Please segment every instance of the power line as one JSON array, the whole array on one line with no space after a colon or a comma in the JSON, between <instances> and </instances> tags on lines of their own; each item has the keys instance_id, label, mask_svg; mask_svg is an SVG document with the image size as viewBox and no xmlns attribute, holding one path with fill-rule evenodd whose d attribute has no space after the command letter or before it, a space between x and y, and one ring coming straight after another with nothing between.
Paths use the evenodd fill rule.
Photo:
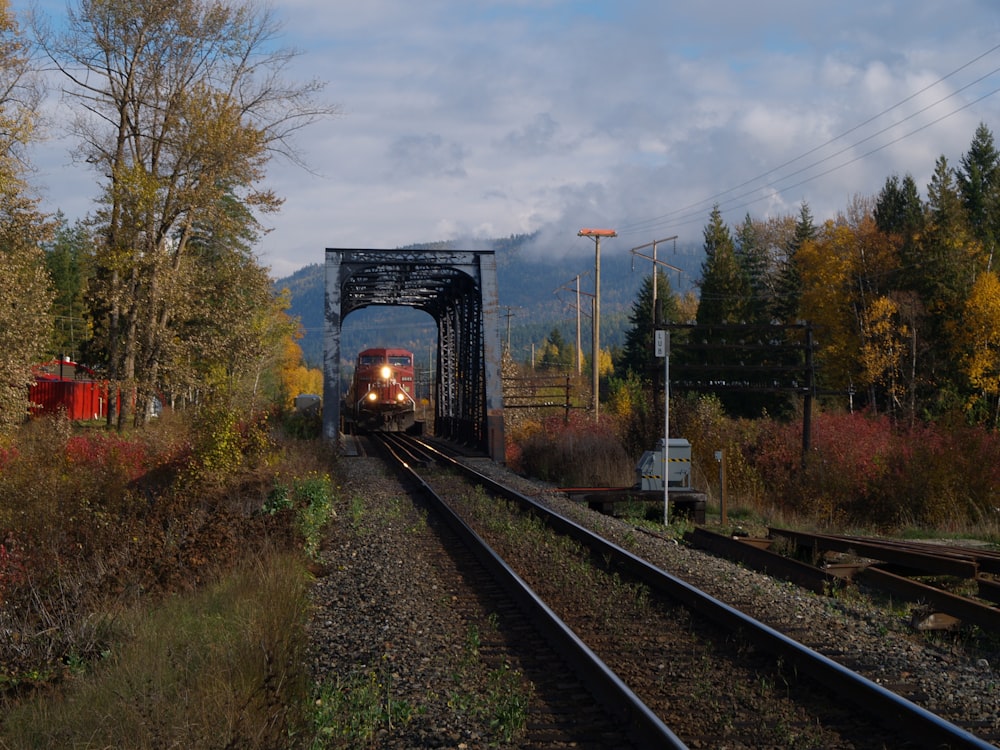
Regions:
<instances>
[{"instance_id":1,"label":"power line","mask_svg":"<svg viewBox=\"0 0 1000 750\"><path fill-rule=\"evenodd\" d=\"M1000 92L999 87L941 116L887 142L820 172L792 184L779 187L780 182L793 177L839 156L880 135L953 96L946 97L916 113L870 136L843 148L834 154L784 176L773 182L756 187L720 204L720 208L729 210L746 207L770 196L760 196L736 205L732 203L754 195L760 191L771 187L775 193L785 192L830 174L877 153L945 120L966 109ZM670 223L673 227L704 220L700 211L680 216ZM999 67L987 75L1000 71ZM969 86L984 79L980 79Z\"/></svg>"},{"instance_id":2,"label":"power line","mask_svg":"<svg viewBox=\"0 0 1000 750\"><path fill-rule=\"evenodd\" d=\"M688 223L695 208L699 218L707 205L717 203L718 199L758 182L827 147L877 120L924 93L944 82L1000 48L998 43L932 83L912 93L886 109L805 152L739 184L708 197L653 218L623 225L622 233L632 233L649 230L669 223L673 225ZM725 202L738 201L768 187L776 187L779 183L835 158L847 151L880 135L937 106L998 72L1000 68L995 68L989 72L951 93L869 136L826 157L763 185L758 186ZM996 93L995 90L929 123L843 164L776 191L783 192L828 174L897 142L943 120Z\"/></svg>"},{"instance_id":3,"label":"power line","mask_svg":"<svg viewBox=\"0 0 1000 750\"><path fill-rule=\"evenodd\" d=\"M864 159L882 150L922 131L1000 92L1000 87L982 96L961 106L942 116L892 140L811 177L781 189L782 191L794 188L838 170L860 160Z\"/></svg>"}]
</instances>

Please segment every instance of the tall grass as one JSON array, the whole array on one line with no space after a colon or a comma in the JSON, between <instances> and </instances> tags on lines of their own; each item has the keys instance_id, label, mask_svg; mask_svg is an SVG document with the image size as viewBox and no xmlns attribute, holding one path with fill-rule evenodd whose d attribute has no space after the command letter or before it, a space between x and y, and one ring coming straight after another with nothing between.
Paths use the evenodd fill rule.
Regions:
<instances>
[{"instance_id":1,"label":"tall grass","mask_svg":"<svg viewBox=\"0 0 1000 750\"><path fill-rule=\"evenodd\" d=\"M262 416L214 413L164 419L145 431L122 435L82 429L60 419L34 421L0 447L0 747L293 747L304 721L310 690L303 677L305 566L316 551L332 506L332 453L318 441L292 441L275 432ZM279 485L292 488L286 508L264 507Z\"/></svg>"},{"instance_id":2,"label":"tall grass","mask_svg":"<svg viewBox=\"0 0 1000 750\"><path fill-rule=\"evenodd\" d=\"M574 413L567 422L561 417L550 417L539 423L534 428L523 431L525 436L520 444L515 468L543 480L567 486L586 487L610 487L631 486L635 481L634 461L630 460L611 423L606 421L596 425L588 415Z\"/></svg>"},{"instance_id":3,"label":"tall grass","mask_svg":"<svg viewBox=\"0 0 1000 750\"><path fill-rule=\"evenodd\" d=\"M113 646L89 679L74 681L63 689L59 701L44 695L12 711L4 721L1 745L10 749L51 747L94 748L274 748L290 746L290 730L303 726L303 711L310 689L301 669L306 642L303 619L307 610L306 577L299 555L275 554L245 563L231 575L197 593L171 598L152 611L134 610L122 616L119 626L129 636Z\"/></svg>"}]
</instances>

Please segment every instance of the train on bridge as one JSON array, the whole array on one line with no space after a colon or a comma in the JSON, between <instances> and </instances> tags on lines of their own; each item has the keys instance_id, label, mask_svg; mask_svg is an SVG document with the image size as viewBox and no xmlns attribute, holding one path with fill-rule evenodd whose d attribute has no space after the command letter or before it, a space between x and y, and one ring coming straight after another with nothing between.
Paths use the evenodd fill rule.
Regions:
<instances>
[{"instance_id":1,"label":"train on bridge","mask_svg":"<svg viewBox=\"0 0 1000 750\"><path fill-rule=\"evenodd\" d=\"M414 367L414 354L403 348L367 348L358 354L351 388L348 394L348 408L343 411L349 431L412 431L416 425L416 413Z\"/></svg>"}]
</instances>

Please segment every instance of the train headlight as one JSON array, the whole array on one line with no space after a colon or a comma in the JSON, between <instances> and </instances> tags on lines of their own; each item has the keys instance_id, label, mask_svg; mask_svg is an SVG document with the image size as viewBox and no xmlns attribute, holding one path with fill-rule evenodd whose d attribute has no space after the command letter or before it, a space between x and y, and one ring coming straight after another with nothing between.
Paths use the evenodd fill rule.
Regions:
<instances>
[{"instance_id":1,"label":"train headlight","mask_svg":"<svg viewBox=\"0 0 1000 750\"><path fill-rule=\"evenodd\" d=\"M373 402L377 400L378 396L377 392L373 391L372 391L370 392L369 392L367 397L369 401Z\"/></svg>"},{"instance_id":2,"label":"train headlight","mask_svg":"<svg viewBox=\"0 0 1000 750\"><path fill-rule=\"evenodd\" d=\"M398 393L395 399L399 402L403 402L405 399L405 395L402 393Z\"/></svg>"},{"instance_id":3,"label":"train headlight","mask_svg":"<svg viewBox=\"0 0 1000 750\"><path fill-rule=\"evenodd\" d=\"M380 371L380 376L381 374L382 379L387 380L391 379L392 371L389 366L383 366Z\"/></svg>"}]
</instances>

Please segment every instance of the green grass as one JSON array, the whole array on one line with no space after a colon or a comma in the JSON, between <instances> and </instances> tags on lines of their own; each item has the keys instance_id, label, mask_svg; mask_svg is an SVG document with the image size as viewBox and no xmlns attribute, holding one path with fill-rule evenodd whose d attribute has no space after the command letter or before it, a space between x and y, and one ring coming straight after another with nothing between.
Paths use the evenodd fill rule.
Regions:
<instances>
[{"instance_id":1,"label":"green grass","mask_svg":"<svg viewBox=\"0 0 1000 750\"><path fill-rule=\"evenodd\" d=\"M393 697L392 676L387 668L379 672L373 671L355 673L332 684L321 686L314 702L312 719L313 735L309 750L327 750L368 747L373 747L379 729L389 729L407 724L418 711L410 703Z\"/></svg>"},{"instance_id":2,"label":"green grass","mask_svg":"<svg viewBox=\"0 0 1000 750\"><path fill-rule=\"evenodd\" d=\"M489 672L487 695L481 703L481 711L489 720L490 726L502 742L511 742L523 732L527 723L527 715L532 691L525 688L522 672L512 669L505 663L499 668Z\"/></svg>"}]
</instances>

